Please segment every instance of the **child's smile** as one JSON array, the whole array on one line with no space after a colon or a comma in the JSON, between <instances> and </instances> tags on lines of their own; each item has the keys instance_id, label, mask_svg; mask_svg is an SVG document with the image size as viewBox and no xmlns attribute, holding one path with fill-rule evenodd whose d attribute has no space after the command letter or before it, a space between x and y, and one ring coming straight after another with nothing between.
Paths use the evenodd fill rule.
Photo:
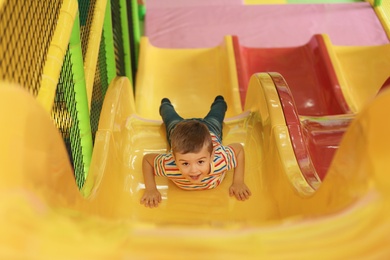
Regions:
<instances>
[{"instance_id":1,"label":"child's smile","mask_svg":"<svg viewBox=\"0 0 390 260\"><path fill-rule=\"evenodd\" d=\"M179 153L175 153L175 160L178 167L184 177L192 183L200 183L206 177L207 177L210 172L210 165L212 161L212 153L211 155L206 146L205 146L197 153L189 153L183 154Z\"/></svg>"}]
</instances>

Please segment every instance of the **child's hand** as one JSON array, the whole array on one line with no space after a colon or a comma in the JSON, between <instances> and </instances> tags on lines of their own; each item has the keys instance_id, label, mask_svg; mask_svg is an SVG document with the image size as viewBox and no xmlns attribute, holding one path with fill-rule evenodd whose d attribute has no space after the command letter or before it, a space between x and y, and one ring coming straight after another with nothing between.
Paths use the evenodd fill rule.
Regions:
<instances>
[{"instance_id":1,"label":"child's hand","mask_svg":"<svg viewBox=\"0 0 390 260\"><path fill-rule=\"evenodd\" d=\"M245 183L234 183L230 186L229 191L230 196L235 196L237 200L243 201L249 199L249 196L251 196L251 192Z\"/></svg>"},{"instance_id":2,"label":"child's hand","mask_svg":"<svg viewBox=\"0 0 390 260\"><path fill-rule=\"evenodd\" d=\"M149 207L151 208L158 207L158 206L162 199L160 192L156 189L151 189L153 190L145 190L145 191L141 199L140 203L145 205L145 207Z\"/></svg>"}]
</instances>

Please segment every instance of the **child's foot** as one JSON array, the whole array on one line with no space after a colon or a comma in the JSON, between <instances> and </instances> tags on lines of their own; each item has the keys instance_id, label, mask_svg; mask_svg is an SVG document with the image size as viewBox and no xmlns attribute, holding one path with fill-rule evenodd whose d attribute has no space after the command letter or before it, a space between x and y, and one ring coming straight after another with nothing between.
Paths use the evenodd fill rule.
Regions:
<instances>
[{"instance_id":1,"label":"child's foot","mask_svg":"<svg viewBox=\"0 0 390 260\"><path fill-rule=\"evenodd\" d=\"M159 113L161 116L161 109L164 104L170 104L168 105L172 106L171 102L168 98L164 98L161 100L161 104L159 109Z\"/></svg>"},{"instance_id":2,"label":"child's foot","mask_svg":"<svg viewBox=\"0 0 390 260\"><path fill-rule=\"evenodd\" d=\"M216 97L214 101L220 100L224 101L224 97L220 95L216 96Z\"/></svg>"},{"instance_id":3,"label":"child's foot","mask_svg":"<svg viewBox=\"0 0 390 260\"><path fill-rule=\"evenodd\" d=\"M219 107L218 109L222 112L226 112L227 108L227 106L226 101L225 101L223 96L221 95L217 95L219 96L216 96L214 101L211 105L211 108L210 109L214 108L213 107L218 105Z\"/></svg>"},{"instance_id":4,"label":"child's foot","mask_svg":"<svg viewBox=\"0 0 390 260\"><path fill-rule=\"evenodd\" d=\"M161 100L161 104L166 103L172 104L171 103L171 102L168 98L164 98Z\"/></svg>"}]
</instances>

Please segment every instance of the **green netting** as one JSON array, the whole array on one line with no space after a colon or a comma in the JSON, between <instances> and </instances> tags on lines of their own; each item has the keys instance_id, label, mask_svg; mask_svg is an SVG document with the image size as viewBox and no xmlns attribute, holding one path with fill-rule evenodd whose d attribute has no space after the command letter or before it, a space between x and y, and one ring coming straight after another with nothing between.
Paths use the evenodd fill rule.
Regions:
<instances>
[{"instance_id":1,"label":"green netting","mask_svg":"<svg viewBox=\"0 0 390 260\"><path fill-rule=\"evenodd\" d=\"M97 1L79 1L80 18L75 25L70 45L66 55L59 82L53 112L53 117L62 134L65 143L74 169L77 184L81 188L88 173L94 140L99 123L100 115L106 92L111 81L117 75L126 76L132 79L132 75L130 57L130 49L128 29L127 8L125 0L113 0L107 2L105 15L94 79L90 109L88 112L88 105L83 67L83 63L88 46L89 34L93 17L93 10Z\"/></svg>"},{"instance_id":2,"label":"green netting","mask_svg":"<svg viewBox=\"0 0 390 260\"><path fill-rule=\"evenodd\" d=\"M79 10L80 26L82 27L86 26L88 17L89 10L90 4L90 0L79 0L78 2Z\"/></svg>"},{"instance_id":3,"label":"green netting","mask_svg":"<svg viewBox=\"0 0 390 260\"><path fill-rule=\"evenodd\" d=\"M104 54L106 54L100 58L105 60L105 64L107 71L107 80L108 84L113 80L115 76L120 75L118 72L116 62L114 47L114 40L113 29L112 16L111 14L112 10L111 5L109 0L107 3L104 22L103 25L102 39L101 41L104 46L105 51ZM103 47L99 48L103 50ZM98 64L100 61L99 59Z\"/></svg>"},{"instance_id":4,"label":"green netting","mask_svg":"<svg viewBox=\"0 0 390 260\"><path fill-rule=\"evenodd\" d=\"M138 16L134 17L135 11L133 6L136 1L130 3L125 0L113 0L107 2L97 64L92 93L91 106L89 111L84 72L84 61L89 43L89 36L92 24L96 0L79 0L79 15L74 23L71 37L67 51L65 55L56 90L55 98L51 115L54 122L61 133L74 169L75 177L78 187L82 187L89 170L94 138L97 130L101 111L107 89L114 76L126 76L132 80L135 74L136 58L139 42L139 31ZM10 0L0 9L0 79L21 84L36 96L39 92L44 65L48 50L57 24L62 2L53 0L49 1L32 0L28 2ZM132 50L130 50L130 40L132 44ZM137 25L132 26L135 20Z\"/></svg>"},{"instance_id":5,"label":"green netting","mask_svg":"<svg viewBox=\"0 0 390 260\"><path fill-rule=\"evenodd\" d=\"M0 13L0 79L22 85L26 89L35 96L37 96L40 88L41 79L48 51L56 26L62 4L62 1L50 1L32 0L27 2L16 0L10 0L3 4Z\"/></svg>"},{"instance_id":6,"label":"green netting","mask_svg":"<svg viewBox=\"0 0 390 260\"><path fill-rule=\"evenodd\" d=\"M112 29L111 14L111 6L108 0L106 7L105 17L103 27L96 70L95 74L93 87L92 94L90 116L91 123L92 137L94 141L100 117L101 110L105 96L107 90L109 85L112 80L116 75L116 67L114 54L113 39Z\"/></svg>"},{"instance_id":7,"label":"green netting","mask_svg":"<svg viewBox=\"0 0 390 260\"><path fill-rule=\"evenodd\" d=\"M83 186L87 174L89 170L90 162L92 154L92 147L91 128L89 122L89 115L83 66L83 59L81 50L79 25L77 16L74 24L68 49L66 53L60 75L59 82L56 89L56 94L52 113L52 117L61 133L67 149L74 171L76 181L79 188Z\"/></svg>"},{"instance_id":8,"label":"green netting","mask_svg":"<svg viewBox=\"0 0 390 260\"><path fill-rule=\"evenodd\" d=\"M82 148L79 136L80 136L78 125L79 121L77 119L77 111L75 107L75 94L73 90L74 88L74 83L72 80L72 67L69 49L66 54L56 91L56 94L53 109L52 116L57 126L61 133L66 146L71 163L74 169L76 181L80 188L84 182L84 166L82 158Z\"/></svg>"},{"instance_id":9,"label":"green netting","mask_svg":"<svg viewBox=\"0 0 390 260\"><path fill-rule=\"evenodd\" d=\"M133 79L135 79L136 72L138 65L138 59L140 40L141 35L140 30L140 28L139 13L137 0L127 0L128 15L129 33L130 43L131 59L132 71Z\"/></svg>"},{"instance_id":10,"label":"green netting","mask_svg":"<svg viewBox=\"0 0 390 260\"><path fill-rule=\"evenodd\" d=\"M115 52L116 70L118 76L126 76L132 81L133 77L130 48L128 23L127 16L127 5L125 0L111 0L112 9L111 7L112 16L112 20L113 36Z\"/></svg>"},{"instance_id":11,"label":"green netting","mask_svg":"<svg viewBox=\"0 0 390 260\"><path fill-rule=\"evenodd\" d=\"M92 23L93 15L94 8L96 3L96 0L78 0L79 9L80 25L80 31L81 43L83 56L85 59L86 51L88 46L89 34Z\"/></svg>"}]
</instances>

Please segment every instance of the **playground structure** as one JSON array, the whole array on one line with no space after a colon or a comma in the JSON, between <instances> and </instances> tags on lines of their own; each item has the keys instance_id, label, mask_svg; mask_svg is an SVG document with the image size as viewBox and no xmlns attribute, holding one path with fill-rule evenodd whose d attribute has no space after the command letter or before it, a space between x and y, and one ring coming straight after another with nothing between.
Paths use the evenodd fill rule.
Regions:
<instances>
[{"instance_id":1,"label":"playground structure","mask_svg":"<svg viewBox=\"0 0 390 260\"><path fill-rule=\"evenodd\" d=\"M23 70L14 59L15 53L26 56L27 64L32 64L39 58L14 41L4 21L12 21L11 11L24 14L23 8L14 1L1 1L1 36L6 35L0 45L2 86L0 96L1 111L1 125L5 126L0 135L2 147L1 154L2 231L11 235L0 244L0 254L11 257L56 257L59 251L65 257L124 258L167 258L174 251L177 258L192 256L196 258L278 257L309 258L320 256L328 258L389 257L388 241L390 206L388 171L389 140L385 137L390 127L384 120L389 110L390 92L376 93L388 76L389 45L366 47L338 47L332 45L326 35L318 35L313 38L323 43L308 45L320 49L319 70L308 75L327 75L330 79L318 82L329 89L328 100L321 96L322 91L315 90L321 109L305 111L305 97L312 97L289 72L294 63L283 71L280 64L271 64L279 73L261 71L259 64L246 62L252 58L269 52L241 46L237 37L226 36L220 45L211 48L173 49L155 47L144 37L137 52L137 37L133 35L134 43L126 42L126 20L130 13L137 17L136 3L123 1L91 1L90 6L83 6L74 1L54 1L49 4L32 1L33 10L56 10L51 26L52 30L45 43L37 42L26 30L20 33L31 45L30 50L44 46L45 59L37 66ZM142 155L149 152L165 151L166 145L158 113L158 104L163 96L170 96L179 113L185 116L203 116L215 94L223 94L228 102L225 141L244 143L247 156L246 177L254 196L243 204L228 197L227 188L232 175L217 189L203 192L183 192L164 179L157 180L163 196L162 205L152 211L140 205L139 200L143 187L140 167ZM360 59L378 61L365 76L354 75ZM133 86L135 65L130 66L130 52L139 57L134 93ZM32 24L38 29L41 21L25 14ZM317 153L326 158L322 166ZM30 91L26 91L14 85L22 85ZM292 55L296 55L295 48L290 48ZM350 56L351 52L362 54ZM16 22L7 22L17 27Z\"/></svg>"}]
</instances>

